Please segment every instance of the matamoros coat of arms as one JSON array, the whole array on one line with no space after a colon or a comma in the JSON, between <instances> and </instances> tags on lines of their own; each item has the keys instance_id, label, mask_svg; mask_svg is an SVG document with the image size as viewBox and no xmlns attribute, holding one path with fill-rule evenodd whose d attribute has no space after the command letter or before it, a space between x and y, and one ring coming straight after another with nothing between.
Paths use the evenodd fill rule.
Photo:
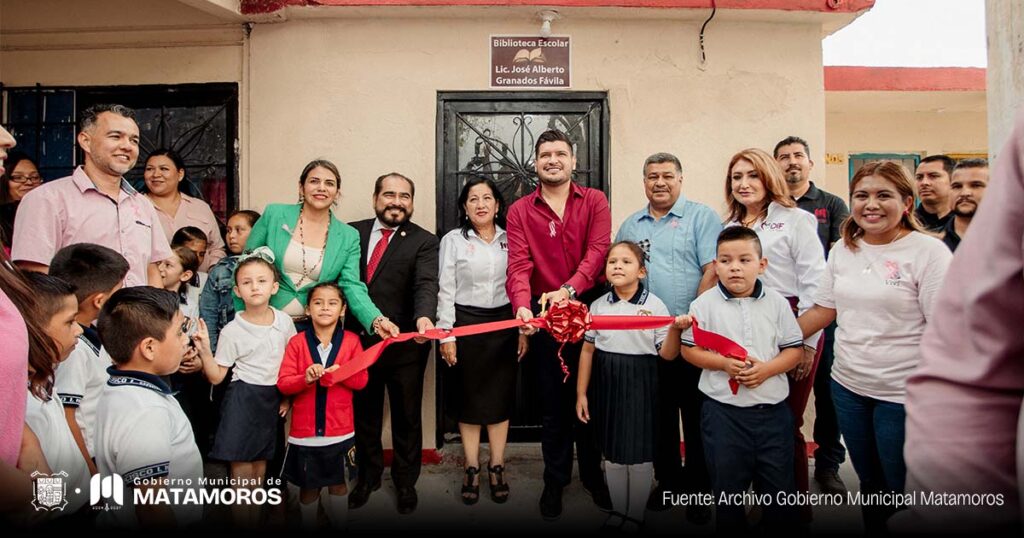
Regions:
<instances>
[{"instance_id":1,"label":"matamoros coat of arms","mask_svg":"<svg viewBox=\"0 0 1024 538\"><path fill-rule=\"evenodd\" d=\"M36 511L45 510L50 511L57 510L62 510L67 506L68 502L66 498L66 481L68 477L67 473L63 471L49 475L35 471L30 475L33 480L33 490L34 496L32 504Z\"/></svg>"}]
</instances>

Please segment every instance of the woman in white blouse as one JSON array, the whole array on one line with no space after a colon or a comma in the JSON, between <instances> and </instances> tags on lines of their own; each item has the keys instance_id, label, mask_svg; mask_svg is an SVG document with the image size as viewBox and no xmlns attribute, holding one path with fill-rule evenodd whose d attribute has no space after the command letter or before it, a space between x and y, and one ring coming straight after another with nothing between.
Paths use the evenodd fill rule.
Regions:
<instances>
[{"instance_id":1,"label":"woman in white blouse","mask_svg":"<svg viewBox=\"0 0 1024 538\"><path fill-rule=\"evenodd\" d=\"M812 214L798 208L789 194L784 173L772 156L763 150L752 148L736 153L730 161L725 184L726 200L730 209L725 226L740 225L755 230L761 242L763 254L769 263L761 279L764 285L777 291L789 300L794 309L794 314L805 311L813 306L813 301L825 268L825 259L817 233L817 222ZM795 422L794 435L795 439L794 468L797 487L801 491L808 492L809 484L806 443L801 432L804 412L811 391L820 354L817 350L820 332L806 338L803 359L790 373L790 392L787 400ZM803 510L805 520L810 519L810 507Z\"/></svg>"},{"instance_id":2,"label":"woman in white blouse","mask_svg":"<svg viewBox=\"0 0 1024 538\"><path fill-rule=\"evenodd\" d=\"M510 489L504 479L504 452L515 392L518 361L527 351L527 340L514 329L475 336L443 339L439 352L450 368L445 372L446 411L458 422L466 460L462 497L464 504L475 504L479 498L479 456L481 429L486 425L490 449L489 482L492 501L503 504L508 498ZM450 329L457 326L513 319L513 313L505 289L507 261L507 239L503 227L506 207L500 192L491 180L483 177L471 177L462 189L458 202L461 226L447 233L440 242L439 291L437 327Z\"/></svg>"},{"instance_id":3,"label":"woman in white blouse","mask_svg":"<svg viewBox=\"0 0 1024 538\"><path fill-rule=\"evenodd\" d=\"M914 182L904 166L888 162L871 162L858 169L851 183L851 217L843 224L842 239L833 246L815 304L797 320L806 336L837 320L835 359L832 371L832 395L841 432L864 493L903 492L907 473L903 455L906 415L904 406L907 379L919 363L921 337L931 316L933 304L953 256L942 241L924 232L914 215ZM879 533L894 510L886 506L864 506L863 513L867 533Z\"/></svg>"}]
</instances>

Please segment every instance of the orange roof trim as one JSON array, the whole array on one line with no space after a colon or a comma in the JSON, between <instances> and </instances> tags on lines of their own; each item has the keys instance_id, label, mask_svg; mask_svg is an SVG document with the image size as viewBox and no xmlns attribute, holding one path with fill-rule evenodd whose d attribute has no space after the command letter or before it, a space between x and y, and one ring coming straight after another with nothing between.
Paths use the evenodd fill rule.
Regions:
<instances>
[{"instance_id":1,"label":"orange roof trim","mask_svg":"<svg viewBox=\"0 0 1024 538\"><path fill-rule=\"evenodd\" d=\"M873 67L851 66L825 66L824 71L824 85L826 91L986 91L986 69L966 67Z\"/></svg>"},{"instance_id":2,"label":"orange roof trim","mask_svg":"<svg viewBox=\"0 0 1024 538\"><path fill-rule=\"evenodd\" d=\"M259 14L270 13L292 6L385 6L418 7L441 6L526 6L549 7L612 7L676 9L680 8L699 9L711 9L712 0L241 0L241 13L246 14ZM876 0L716 0L717 8L728 9L803 11L833 13L855 13L871 8Z\"/></svg>"}]
</instances>

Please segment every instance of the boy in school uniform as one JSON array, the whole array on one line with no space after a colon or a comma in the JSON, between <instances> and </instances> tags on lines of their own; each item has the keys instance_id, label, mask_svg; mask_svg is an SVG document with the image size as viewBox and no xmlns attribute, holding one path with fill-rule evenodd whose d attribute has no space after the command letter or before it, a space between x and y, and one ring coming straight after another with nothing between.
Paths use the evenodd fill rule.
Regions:
<instances>
[{"instance_id":1,"label":"boy in school uniform","mask_svg":"<svg viewBox=\"0 0 1024 538\"><path fill-rule=\"evenodd\" d=\"M746 361L729 358L695 345L691 328L682 335L683 359L703 369L698 387L708 398L702 406L701 429L713 489L718 502L727 496L732 502L719 502L716 511L717 532L743 531L747 526L744 503L734 501L753 484L756 494L769 494L772 502L764 504L762 523L765 528L791 527L796 524L795 513L777 503L777 492L795 492L795 477L792 463L793 445L793 418L785 402L788 395L786 372L796 366L802 355L803 336L787 300L780 294L763 286L758 277L767 266L757 234L745 227L729 227L722 231L717 240L717 255L714 264L720 284L700 295L691 305L690 314L702 329L725 336L745 348L749 355ZM740 383L735 394L730 387L730 378Z\"/></svg>"},{"instance_id":2,"label":"boy in school uniform","mask_svg":"<svg viewBox=\"0 0 1024 538\"><path fill-rule=\"evenodd\" d=\"M202 461L189 421L166 383L160 378L177 370L182 360L188 338L178 295L166 290L143 286L122 289L113 294L101 310L98 322L99 338L114 364L108 370L109 378L98 401L94 445L97 466L101 476L121 475L125 485L123 508L102 513L110 519L105 522L117 527L182 527L198 523L202 516L202 505L166 504L133 505L133 489L192 488L198 492L203 471Z\"/></svg>"},{"instance_id":3,"label":"boy in school uniform","mask_svg":"<svg viewBox=\"0 0 1024 538\"><path fill-rule=\"evenodd\" d=\"M102 389L108 378L107 369L111 364L110 359L101 349L99 334L93 326L103 305L112 294L121 288L129 267L127 260L119 253L107 247L88 243L77 243L59 250L51 262L49 274L62 279L75 287L78 306L76 321L83 329L74 350L55 373L54 390L63 406L68 424L92 474L97 472L93 456L96 406Z\"/></svg>"}]
</instances>

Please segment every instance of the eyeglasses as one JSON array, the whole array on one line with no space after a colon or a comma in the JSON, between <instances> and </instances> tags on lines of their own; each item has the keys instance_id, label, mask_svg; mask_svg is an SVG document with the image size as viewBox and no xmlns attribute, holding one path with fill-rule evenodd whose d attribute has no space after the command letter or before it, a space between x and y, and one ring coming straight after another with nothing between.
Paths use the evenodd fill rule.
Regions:
<instances>
[{"instance_id":1,"label":"eyeglasses","mask_svg":"<svg viewBox=\"0 0 1024 538\"><path fill-rule=\"evenodd\" d=\"M12 175L9 177L10 181L21 184L38 184L43 182L42 177L38 174L24 175L19 174L15 175Z\"/></svg>"}]
</instances>

